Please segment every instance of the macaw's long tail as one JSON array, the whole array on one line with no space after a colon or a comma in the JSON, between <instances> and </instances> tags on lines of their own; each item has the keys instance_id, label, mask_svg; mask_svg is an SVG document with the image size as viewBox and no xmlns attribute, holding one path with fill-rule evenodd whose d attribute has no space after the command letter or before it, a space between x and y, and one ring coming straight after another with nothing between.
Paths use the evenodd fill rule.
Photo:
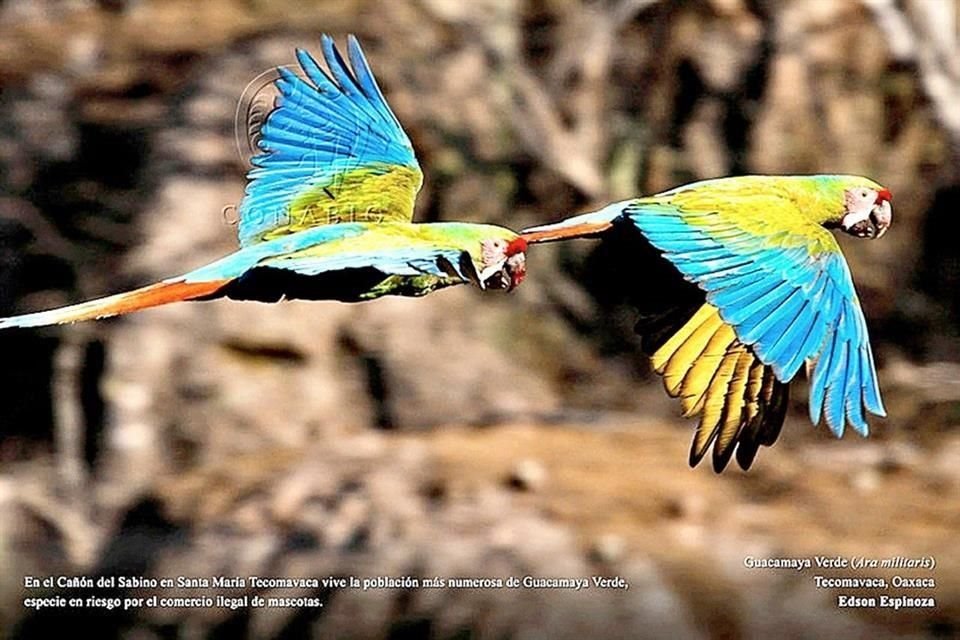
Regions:
<instances>
[{"instance_id":1,"label":"macaw's long tail","mask_svg":"<svg viewBox=\"0 0 960 640\"><path fill-rule=\"evenodd\" d=\"M520 235L530 244L597 236L609 230L617 219L621 217L631 201L624 201L611 204L597 211L579 215L555 223L538 226L522 230Z\"/></svg>"},{"instance_id":2,"label":"macaw's long tail","mask_svg":"<svg viewBox=\"0 0 960 640\"><path fill-rule=\"evenodd\" d=\"M194 282L188 282L179 277L137 289L56 309L4 318L0 319L0 329L18 327L22 328L67 323L113 316L174 302L195 299L212 295L229 282L229 279Z\"/></svg>"}]
</instances>

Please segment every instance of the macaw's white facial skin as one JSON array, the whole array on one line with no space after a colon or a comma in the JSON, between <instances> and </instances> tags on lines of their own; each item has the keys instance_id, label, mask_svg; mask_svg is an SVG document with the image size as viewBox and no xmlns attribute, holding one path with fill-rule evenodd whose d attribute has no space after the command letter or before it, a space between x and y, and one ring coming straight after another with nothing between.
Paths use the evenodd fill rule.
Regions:
<instances>
[{"instance_id":1,"label":"macaw's white facial skin","mask_svg":"<svg viewBox=\"0 0 960 640\"><path fill-rule=\"evenodd\" d=\"M841 221L841 226L844 231L859 238L879 238L883 236L892 221L891 192L885 188L878 190L862 187L845 190L844 200L844 215Z\"/></svg>"},{"instance_id":2,"label":"macaw's white facial skin","mask_svg":"<svg viewBox=\"0 0 960 640\"><path fill-rule=\"evenodd\" d=\"M482 266L479 275L481 289L503 289L509 291L513 289L521 283L525 277L525 253L527 246L526 241L518 237L511 241L503 239L492 239L481 241L481 258Z\"/></svg>"}]
</instances>

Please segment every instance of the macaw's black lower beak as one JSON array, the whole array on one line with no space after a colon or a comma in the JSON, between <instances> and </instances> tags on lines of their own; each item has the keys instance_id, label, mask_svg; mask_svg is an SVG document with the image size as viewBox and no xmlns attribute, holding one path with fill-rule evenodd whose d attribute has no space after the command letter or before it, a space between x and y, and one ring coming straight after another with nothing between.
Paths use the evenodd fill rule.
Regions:
<instances>
[{"instance_id":1,"label":"macaw's black lower beak","mask_svg":"<svg viewBox=\"0 0 960 640\"><path fill-rule=\"evenodd\" d=\"M869 219L865 220L861 220L847 229L848 233L859 238L874 238L877 232L874 223Z\"/></svg>"},{"instance_id":2,"label":"macaw's black lower beak","mask_svg":"<svg viewBox=\"0 0 960 640\"><path fill-rule=\"evenodd\" d=\"M869 219L872 226L873 234L867 237L876 238L880 238L885 234L891 223L892 219L892 208L889 201L883 201L878 203L872 208Z\"/></svg>"},{"instance_id":3,"label":"macaw's black lower beak","mask_svg":"<svg viewBox=\"0 0 960 640\"><path fill-rule=\"evenodd\" d=\"M486 277L483 282L486 289L493 289L510 291L513 287L513 283L509 273L505 266L504 266Z\"/></svg>"}]
</instances>

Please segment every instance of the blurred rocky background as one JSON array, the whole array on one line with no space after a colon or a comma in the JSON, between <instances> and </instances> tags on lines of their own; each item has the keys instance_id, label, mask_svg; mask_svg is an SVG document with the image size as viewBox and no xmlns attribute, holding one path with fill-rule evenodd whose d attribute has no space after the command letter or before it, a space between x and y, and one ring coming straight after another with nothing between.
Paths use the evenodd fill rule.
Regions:
<instances>
[{"instance_id":1,"label":"blurred rocky background","mask_svg":"<svg viewBox=\"0 0 960 640\"><path fill-rule=\"evenodd\" d=\"M294 61L294 46L318 51L319 32L358 34L387 97L412 138L426 175L418 219L488 221L516 228L700 178L742 173L850 172L872 176L895 192L895 226L881 242L842 242L855 274L873 338L890 418L874 421L872 437L835 440L806 420L805 388L796 393L783 438L746 473L686 467L691 427L649 372L600 254L589 240L534 251L528 282L510 295L482 294L464 287L416 300L386 299L370 303L190 303L86 325L0 334L0 638L56 637L67 631L102 638L548 638L575 637L765 638L945 638L960 635L960 56L958 6L951 0L411 0L407 1L179 0L5 0L0 3L0 315L30 311L132 287L193 268L234 249L233 208L243 193L246 165L233 135L237 98L259 72ZM319 590L322 609L151 609L33 614L22 606L24 575L235 576L623 576L630 590ZM836 590L814 588L811 572L747 570L744 556L809 557L813 555L935 556L935 577L937 609L837 609Z\"/></svg>"}]
</instances>

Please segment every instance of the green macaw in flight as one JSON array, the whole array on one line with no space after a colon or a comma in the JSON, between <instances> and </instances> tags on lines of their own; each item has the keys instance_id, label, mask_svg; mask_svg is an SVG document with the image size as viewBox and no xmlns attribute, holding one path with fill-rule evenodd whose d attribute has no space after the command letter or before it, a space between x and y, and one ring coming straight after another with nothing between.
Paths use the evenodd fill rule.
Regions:
<instances>
[{"instance_id":1,"label":"green macaw in flight","mask_svg":"<svg viewBox=\"0 0 960 640\"><path fill-rule=\"evenodd\" d=\"M0 328L31 327L105 317L177 301L228 298L274 302L284 299L363 301L386 295L420 296L448 285L471 283L483 289L513 289L524 280L527 244L598 236L623 264L615 283L641 314L636 328L669 394L680 398L685 416L700 416L689 460L695 466L713 446L713 467L720 472L735 454L740 467L749 469L760 446L775 443L785 418L790 383L804 364L811 379L809 406L814 425L823 417L838 438L848 424L865 436L868 430L865 414L885 415L865 321L848 266L830 229L836 228L860 238L880 238L891 224L891 191L868 179L847 175L730 177L693 183L656 195L615 203L596 211L517 233L499 226L464 223L412 223L413 206L423 178L410 141L383 97L355 38L348 38L348 65L327 35L321 43L329 74L305 51L296 51L305 79L281 67L276 85L281 96L264 124L246 192L239 206L239 251L209 265L147 287L62 308L0 319Z\"/></svg>"},{"instance_id":2,"label":"green macaw in flight","mask_svg":"<svg viewBox=\"0 0 960 640\"><path fill-rule=\"evenodd\" d=\"M719 473L735 453L740 467L749 469L760 445L772 446L780 432L787 408L789 385L804 364L810 377L809 418L817 425L822 415L837 438L848 424L865 437L869 431L864 413L885 416L865 320L848 266L830 229L835 227L858 238L880 238L892 222L891 191L872 181L858 176L820 175L815 176L746 176L700 181L655 195L612 204L598 211L523 231L520 236L529 244L586 237L605 237L631 271L620 274L627 299L638 307L641 316L636 328L669 395L680 398L685 417L700 416L690 453L690 466L695 466L713 445L713 466Z\"/></svg>"},{"instance_id":3,"label":"green macaw in flight","mask_svg":"<svg viewBox=\"0 0 960 640\"><path fill-rule=\"evenodd\" d=\"M419 296L453 284L472 283L482 288L513 289L525 276L525 243L514 231L494 225L453 222L413 224L414 202L423 180L410 140L383 97L356 38L348 38L348 65L330 37L323 35L322 50L329 72L322 69L307 51L296 51L305 79L281 66L276 84L280 96L262 128L258 155L254 156L245 194L239 206L239 249L228 256L185 274L142 288L57 309L0 319L0 328L31 327L107 317L177 301L221 298L274 302L284 299L363 301L387 295Z\"/></svg>"}]
</instances>

